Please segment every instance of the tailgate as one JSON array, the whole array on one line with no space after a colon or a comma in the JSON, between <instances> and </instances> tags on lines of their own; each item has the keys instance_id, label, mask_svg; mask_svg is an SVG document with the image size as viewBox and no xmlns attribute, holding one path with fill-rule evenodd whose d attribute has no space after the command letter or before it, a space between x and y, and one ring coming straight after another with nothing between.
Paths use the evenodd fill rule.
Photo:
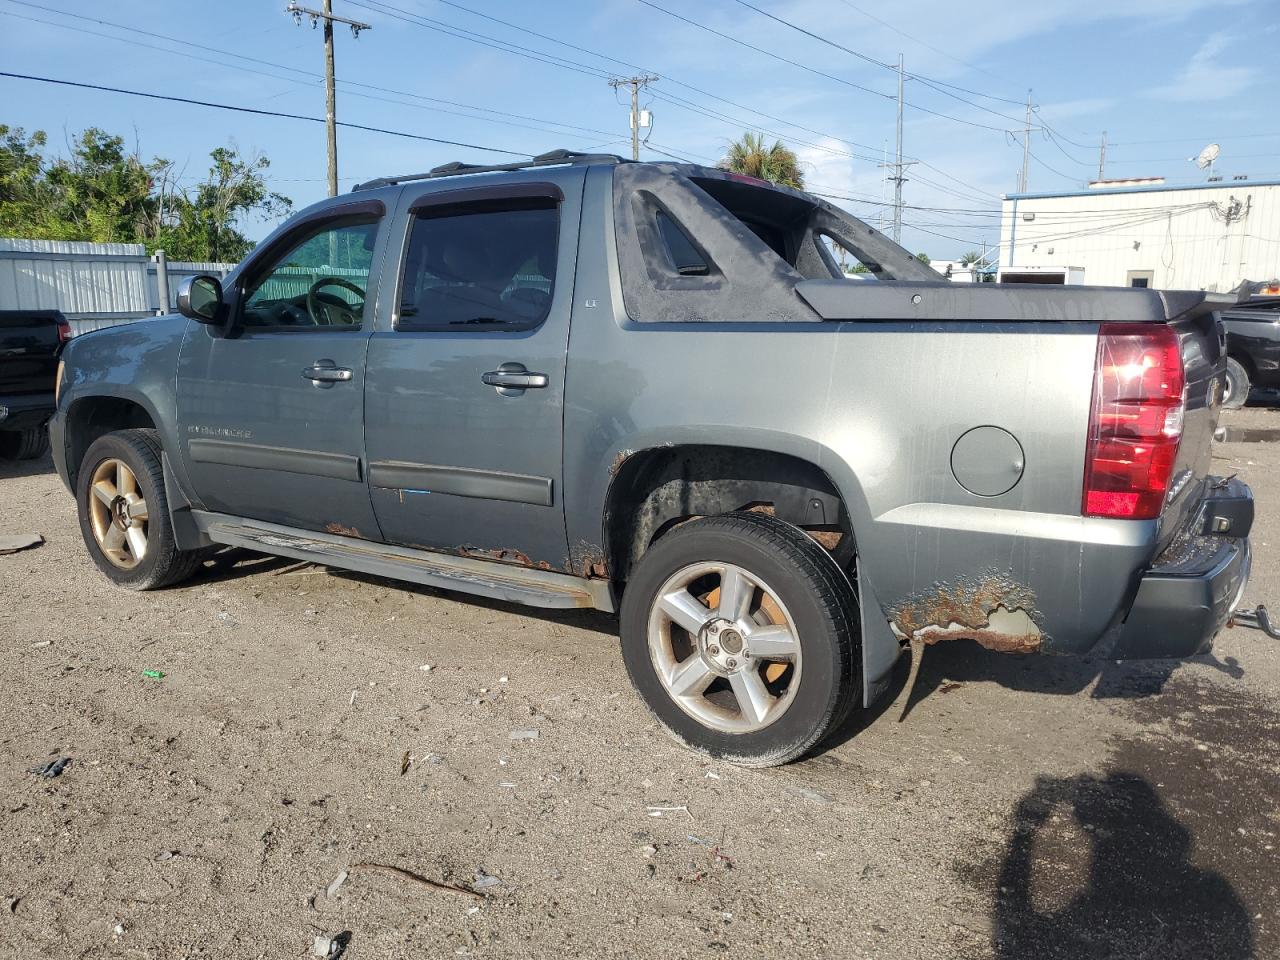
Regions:
<instances>
[{"instance_id":1,"label":"tailgate","mask_svg":"<svg viewBox=\"0 0 1280 960\"><path fill-rule=\"evenodd\" d=\"M1170 486L1170 496L1160 522L1158 541L1162 549L1192 517L1204 492L1205 482L1211 471L1212 445L1222 402L1226 361L1226 337L1218 312L1234 303L1234 298L1194 293L1167 292L1161 295L1165 300L1170 324L1179 336L1184 369L1186 406L1182 437Z\"/></svg>"},{"instance_id":2,"label":"tailgate","mask_svg":"<svg viewBox=\"0 0 1280 960\"><path fill-rule=\"evenodd\" d=\"M53 392L58 355L64 339L61 331L66 329L66 320L59 311L0 311L0 395L9 396Z\"/></svg>"}]
</instances>

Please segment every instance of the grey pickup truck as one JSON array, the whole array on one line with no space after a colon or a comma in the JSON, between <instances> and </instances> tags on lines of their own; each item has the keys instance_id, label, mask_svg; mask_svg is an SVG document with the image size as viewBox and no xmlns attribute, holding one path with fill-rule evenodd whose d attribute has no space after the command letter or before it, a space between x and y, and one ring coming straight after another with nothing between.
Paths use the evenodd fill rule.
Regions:
<instances>
[{"instance_id":1,"label":"grey pickup truck","mask_svg":"<svg viewBox=\"0 0 1280 960\"><path fill-rule=\"evenodd\" d=\"M75 500L90 557L118 585L145 590L179 582L222 544L538 607L585 607L618 613L624 663L643 700L666 728L692 747L742 764L769 765L799 757L851 712L880 698L903 649L966 640L1009 654L1187 657L1206 651L1246 587L1253 497L1240 481L1208 475L1226 359L1213 299L1200 292L951 284L861 221L815 197L716 169L557 152L510 166L447 165L424 174L380 179L306 209L275 231L223 282L202 276L183 282L178 315L81 336L67 348L52 436L56 466ZM838 258L864 263L876 282L844 280Z\"/></svg>"}]
</instances>

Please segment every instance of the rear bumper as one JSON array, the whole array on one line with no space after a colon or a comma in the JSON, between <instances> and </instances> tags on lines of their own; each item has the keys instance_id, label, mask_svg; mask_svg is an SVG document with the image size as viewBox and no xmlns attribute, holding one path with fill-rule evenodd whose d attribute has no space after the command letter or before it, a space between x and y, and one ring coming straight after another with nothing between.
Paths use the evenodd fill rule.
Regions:
<instances>
[{"instance_id":1,"label":"rear bumper","mask_svg":"<svg viewBox=\"0 0 1280 960\"><path fill-rule=\"evenodd\" d=\"M1117 659L1184 658L1207 652L1239 602L1248 583L1252 551L1247 537L1253 514L1252 493L1246 485L1234 479L1207 495L1192 527L1143 574L1133 604L1109 656Z\"/></svg>"},{"instance_id":2,"label":"rear bumper","mask_svg":"<svg viewBox=\"0 0 1280 960\"><path fill-rule=\"evenodd\" d=\"M0 395L0 430L22 430L42 426L54 412L55 406L53 393L22 394L9 396Z\"/></svg>"}]
</instances>

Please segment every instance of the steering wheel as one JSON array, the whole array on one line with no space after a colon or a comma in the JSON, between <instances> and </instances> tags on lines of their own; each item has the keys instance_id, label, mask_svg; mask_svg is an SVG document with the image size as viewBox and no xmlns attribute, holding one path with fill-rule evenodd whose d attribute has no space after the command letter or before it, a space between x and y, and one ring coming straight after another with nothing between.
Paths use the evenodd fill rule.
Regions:
<instances>
[{"instance_id":1,"label":"steering wheel","mask_svg":"<svg viewBox=\"0 0 1280 960\"><path fill-rule=\"evenodd\" d=\"M307 311L316 325L354 325L360 321L366 292L354 283L340 277L320 277L309 288L306 297ZM325 286L336 286L344 288L357 295L361 302L358 308L347 305L333 296L322 298L318 295L318 291Z\"/></svg>"}]
</instances>

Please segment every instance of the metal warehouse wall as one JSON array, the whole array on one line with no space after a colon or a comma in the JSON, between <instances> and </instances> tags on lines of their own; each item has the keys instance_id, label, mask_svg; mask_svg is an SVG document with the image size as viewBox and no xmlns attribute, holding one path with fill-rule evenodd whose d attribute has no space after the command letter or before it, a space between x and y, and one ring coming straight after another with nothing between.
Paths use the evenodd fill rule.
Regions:
<instances>
[{"instance_id":1,"label":"metal warehouse wall","mask_svg":"<svg viewBox=\"0 0 1280 960\"><path fill-rule=\"evenodd\" d=\"M1001 231L1001 264L1007 267L1052 266L1084 267L1084 283L1093 285L1130 286L1130 272L1150 271L1152 288L1229 291L1246 279L1256 281L1280 278L1280 182L1230 181L1188 188L1150 187L1102 189L1070 194L1011 195L1003 201Z\"/></svg>"},{"instance_id":2,"label":"metal warehouse wall","mask_svg":"<svg viewBox=\"0 0 1280 960\"><path fill-rule=\"evenodd\" d=\"M143 245L0 238L0 309L59 309L66 315L76 333L151 317L173 310L178 281L184 277L205 272L225 277L234 264L165 261L169 300L162 311L157 276L161 257L148 256Z\"/></svg>"}]
</instances>

